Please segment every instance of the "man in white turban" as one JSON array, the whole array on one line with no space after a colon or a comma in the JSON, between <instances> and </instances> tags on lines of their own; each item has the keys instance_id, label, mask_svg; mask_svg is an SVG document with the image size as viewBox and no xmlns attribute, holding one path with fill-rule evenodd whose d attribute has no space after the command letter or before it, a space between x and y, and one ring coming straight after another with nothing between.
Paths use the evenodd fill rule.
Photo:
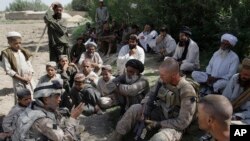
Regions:
<instances>
[{"instance_id":1,"label":"man in white turban","mask_svg":"<svg viewBox=\"0 0 250 141\"><path fill-rule=\"evenodd\" d=\"M230 49L235 46L238 40L235 36L231 34L225 33L221 38L221 42L219 50L214 53L206 69L206 72L194 71L192 74L193 79L198 82L204 84L205 84L206 88L202 89L202 93L208 94L210 92L206 90L211 90L211 92L216 93L221 93L230 79L237 71L239 63L239 59L237 54ZM211 88L212 89L207 89L207 88Z\"/></svg>"}]
</instances>

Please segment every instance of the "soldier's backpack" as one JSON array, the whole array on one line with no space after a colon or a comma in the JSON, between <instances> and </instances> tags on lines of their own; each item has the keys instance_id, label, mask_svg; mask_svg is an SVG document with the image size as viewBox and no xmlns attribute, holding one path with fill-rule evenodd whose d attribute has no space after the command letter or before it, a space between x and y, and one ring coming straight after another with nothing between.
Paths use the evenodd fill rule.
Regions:
<instances>
[{"instance_id":1,"label":"soldier's backpack","mask_svg":"<svg viewBox=\"0 0 250 141\"><path fill-rule=\"evenodd\" d=\"M29 135L29 131L31 127L36 120L47 116L43 111L39 110L34 110L29 107L27 107L23 113L21 113L18 119L16 125L17 123L16 128L11 138L12 138L13 141L25 141L25 140L34 138Z\"/></svg>"}]
</instances>

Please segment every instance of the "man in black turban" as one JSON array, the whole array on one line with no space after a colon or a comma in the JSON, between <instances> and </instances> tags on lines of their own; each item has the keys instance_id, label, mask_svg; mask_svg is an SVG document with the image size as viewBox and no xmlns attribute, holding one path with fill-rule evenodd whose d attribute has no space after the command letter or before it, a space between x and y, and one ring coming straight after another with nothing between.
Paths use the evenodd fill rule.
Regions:
<instances>
[{"instance_id":1,"label":"man in black turban","mask_svg":"<svg viewBox=\"0 0 250 141\"><path fill-rule=\"evenodd\" d=\"M147 79L141 74L144 70L144 66L141 62L141 61L134 59L130 59L126 64L126 73L115 78L112 82L108 84L108 88L111 89L112 89L117 93L119 102L121 107L121 111L123 115L124 111L128 108L133 104L141 103L139 102L142 100L149 90L149 83Z\"/></svg>"}]
</instances>

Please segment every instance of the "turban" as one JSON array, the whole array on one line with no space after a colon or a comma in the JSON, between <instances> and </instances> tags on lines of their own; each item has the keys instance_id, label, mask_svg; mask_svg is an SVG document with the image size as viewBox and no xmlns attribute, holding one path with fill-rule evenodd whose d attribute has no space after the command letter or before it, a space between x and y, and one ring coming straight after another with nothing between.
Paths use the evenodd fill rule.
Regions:
<instances>
[{"instance_id":1,"label":"turban","mask_svg":"<svg viewBox=\"0 0 250 141\"><path fill-rule=\"evenodd\" d=\"M94 46L96 49L97 45L97 44L89 39L89 40L84 43L85 46L87 47Z\"/></svg>"},{"instance_id":2,"label":"turban","mask_svg":"<svg viewBox=\"0 0 250 141\"><path fill-rule=\"evenodd\" d=\"M39 84L38 85L35 89L34 92L34 98L48 97L52 95L53 94L62 94L64 92L63 85L63 80L61 79L54 79L56 80L52 80L52 81Z\"/></svg>"},{"instance_id":3,"label":"turban","mask_svg":"<svg viewBox=\"0 0 250 141\"><path fill-rule=\"evenodd\" d=\"M242 66L245 67L250 68L250 58L244 58L242 62Z\"/></svg>"},{"instance_id":4,"label":"turban","mask_svg":"<svg viewBox=\"0 0 250 141\"><path fill-rule=\"evenodd\" d=\"M22 89L17 89L17 96L18 98L22 98L26 96L30 96L31 94L30 90L29 90L25 88L20 88Z\"/></svg>"},{"instance_id":5,"label":"turban","mask_svg":"<svg viewBox=\"0 0 250 141\"><path fill-rule=\"evenodd\" d=\"M129 66L135 69L137 69L141 74L144 70L144 66L142 62L136 59L129 59L131 60L127 61L126 66L127 68Z\"/></svg>"},{"instance_id":6,"label":"turban","mask_svg":"<svg viewBox=\"0 0 250 141\"><path fill-rule=\"evenodd\" d=\"M10 31L12 32L8 32L6 36L7 38L12 37L20 37L21 39L21 34L20 33L15 31Z\"/></svg>"},{"instance_id":7,"label":"turban","mask_svg":"<svg viewBox=\"0 0 250 141\"><path fill-rule=\"evenodd\" d=\"M110 65L103 65L101 68L105 70L112 71L112 66Z\"/></svg>"},{"instance_id":8,"label":"turban","mask_svg":"<svg viewBox=\"0 0 250 141\"><path fill-rule=\"evenodd\" d=\"M85 78L84 74L81 73L77 73L74 78L74 81L80 82L84 82Z\"/></svg>"},{"instance_id":9,"label":"turban","mask_svg":"<svg viewBox=\"0 0 250 141\"><path fill-rule=\"evenodd\" d=\"M232 46L235 46L238 40L236 36L235 38L235 36L231 34L226 33L222 35L221 38L221 42L224 40L228 41Z\"/></svg>"},{"instance_id":10,"label":"turban","mask_svg":"<svg viewBox=\"0 0 250 141\"><path fill-rule=\"evenodd\" d=\"M181 33L185 33L189 35L190 37L192 34L191 29L187 26L182 26L180 30Z\"/></svg>"}]
</instances>

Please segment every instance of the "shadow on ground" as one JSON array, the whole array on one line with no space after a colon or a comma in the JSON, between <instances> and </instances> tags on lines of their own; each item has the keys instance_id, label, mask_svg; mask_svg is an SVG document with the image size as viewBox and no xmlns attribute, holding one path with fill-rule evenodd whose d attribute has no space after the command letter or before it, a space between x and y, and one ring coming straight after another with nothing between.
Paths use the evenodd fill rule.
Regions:
<instances>
[{"instance_id":1,"label":"shadow on ground","mask_svg":"<svg viewBox=\"0 0 250 141\"><path fill-rule=\"evenodd\" d=\"M0 96L4 96L9 94L14 93L14 92L13 88L4 88L0 90Z\"/></svg>"}]
</instances>

